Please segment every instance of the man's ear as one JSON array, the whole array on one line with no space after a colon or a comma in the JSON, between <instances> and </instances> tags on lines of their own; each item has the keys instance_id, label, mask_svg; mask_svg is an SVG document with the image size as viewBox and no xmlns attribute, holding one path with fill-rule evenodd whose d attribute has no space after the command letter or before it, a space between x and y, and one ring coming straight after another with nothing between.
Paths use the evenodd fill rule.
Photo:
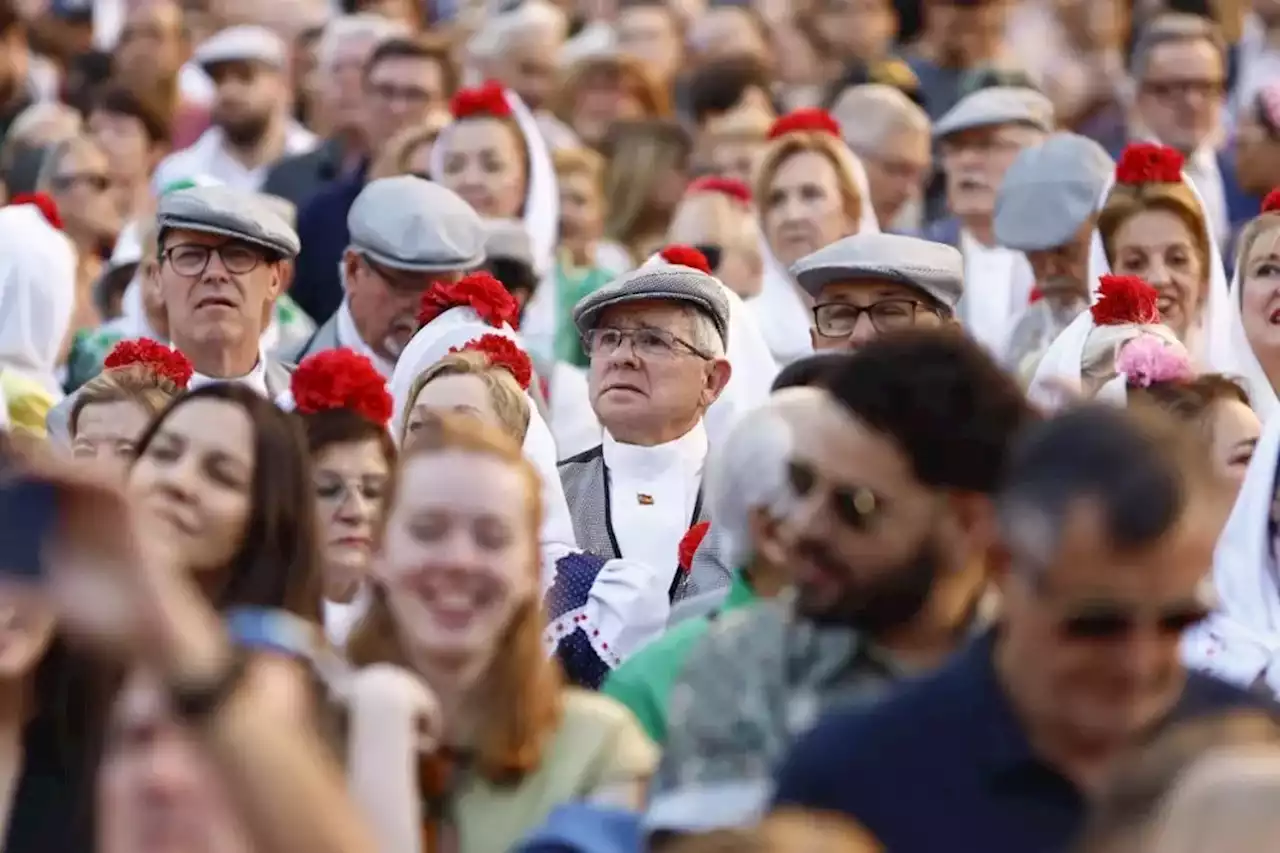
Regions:
<instances>
[{"instance_id":1,"label":"man's ear","mask_svg":"<svg viewBox=\"0 0 1280 853\"><path fill-rule=\"evenodd\" d=\"M286 291L292 282L294 271L293 261L281 260L272 264L272 275L269 282L268 293L269 300L273 302Z\"/></svg>"},{"instance_id":2,"label":"man's ear","mask_svg":"<svg viewBox=\"0 0 1280 853\"><path fill-rule=\"evenodd\" d=\"M728 360L724 358L717 358L711 364L711 368L706 377L703 393L705 406L710 407L721 394L731 378L732 368Z\"/></svg>"}]
</instances>

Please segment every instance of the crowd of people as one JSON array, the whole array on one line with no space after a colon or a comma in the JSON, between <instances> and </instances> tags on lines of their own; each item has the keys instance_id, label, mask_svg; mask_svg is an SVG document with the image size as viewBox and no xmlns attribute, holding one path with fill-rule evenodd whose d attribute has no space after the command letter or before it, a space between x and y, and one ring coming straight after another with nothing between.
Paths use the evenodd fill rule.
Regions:
<instances>
[{"instance_id":1,"label":"crowd of people","mask_svg":"<svg viewBox=\"0 0 1280 853\"><path fill-rule=\"evenodd\" d=\"M57 497L48 530L0 517L0 835L5 853L709 853L724 852L1254 853L1280 843L1280 511L1280 4L1153 0L752 0L467 0L241 3L236 0L0 0L0 498L36 483ZM39 540L39 575L18 574L18 541Z\"/></svg>"}]
</instances>

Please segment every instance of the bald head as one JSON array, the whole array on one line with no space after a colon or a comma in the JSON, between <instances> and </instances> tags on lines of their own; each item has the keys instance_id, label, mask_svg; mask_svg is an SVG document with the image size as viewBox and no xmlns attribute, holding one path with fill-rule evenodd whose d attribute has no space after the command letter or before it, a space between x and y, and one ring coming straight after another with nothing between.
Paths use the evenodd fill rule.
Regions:
<instances>
[{"instance_id":1,"label":"bald head","mask_svg":"<svg viewBox=\"0 0 1280 853\"><path fill-rule=\"evenodd\" d=\"M531 108L540 108L548 101L556 84L561 54L568 31L568 21L562 9L544 0L525 0L516 9L491 17L470 44L471 54L487 74L518 93Z\"/></svg>"}]
</instances>

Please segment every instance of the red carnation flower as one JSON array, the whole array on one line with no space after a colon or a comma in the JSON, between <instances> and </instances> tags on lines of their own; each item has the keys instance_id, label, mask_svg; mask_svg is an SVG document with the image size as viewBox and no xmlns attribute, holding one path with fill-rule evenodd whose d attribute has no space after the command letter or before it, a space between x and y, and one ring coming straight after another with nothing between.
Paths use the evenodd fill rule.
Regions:
<instances>
[{"instance_id":1,"label":"red carnation flower","mask_svg":"<svg viewBox=\"0 0 1280 853\"><path fill-rule=\"evenodd\" d=\"M483 353L491 366L505 369L512 375L523 390L529 390L533 375L533 367L530 357L513 341L505 336L493 334L486 334L459 347L450 348L449 353L468 351Z\"/></svg>"},{"instance_id":2,"label":"red carnation flower","mask_svg":"<svg viewBox=\"0 0 1280 853\"><path fill-rule=\"evenodd\" d=\"M691 246L679 244L673 244L660 249L659 256L666 262L673 265L689 267L708 275L712 275L712 270L706 256L699 250Z\"/></svg>"},{"instance_id":3,"label":"red carnation flower","mask_svg":"<svg viewBox=\"0 0 1280 853\"><path fill-rule=\"evenodd\" d=\"M792 133L805 132L823 133L842 138L842 132L839 124L833 116L825 110L817 108L800 108L776 119L768 131L768 139L772 140Z\"/></svg>"},{"instance_id":4,"label":"red carnation flower","mask_svg":"<svg viewBox=\"0 0 1280 853\"><path fill-rule=\"evenodd\" d=\"M471 273L454 283L436 282L423 295L417 319L424 326L449 309L457 307L471 307L484 323L495 328L500 328L505 324L518 329L519 307L515 299L500 281L487 272Z\"/></svg>"},{"instance_id":5,"label":"red carnation flower","mask_svg":"<svg viewBox=\"0 0 1280 853\"><path fill-rule=\"evenodd\" d=\"M1132 143L1124 148L1117 163L1115 174L1116 184L1137 185L1149 183L1180 183L1184 159L1182 154L1172 148L1154 143Z\"/></svg>"},{"instance_id":6,"label":"red carnation flower","mask_svg":"<svg viewBox=\"0 0 1280 853\"><path fill-rule=\"evenodd\" d=\"M721 194L744 205L750 205L752 200L752 193L750 187L744 182L736 179L714 176L706 176L692 182L687 189L687 193L697 193L701 192Z\"/></svg>"},{"instance_id":7,"label":"red carnation flower","mask_svg":"<svg viewBox=\"0 0 1280 853\"><path fill-rule=\"evenodd\" d=\"M1044 293L1038 286L1034 286L1029 294L1028 300L1028 304L1034 304L1044 298Z\"/></svg>"},{"instance_id":8,"label":"red carnation flower","mask_svg":"<svg viewBox=\"0 0 1280 853\"><path fill-rule=\"evenodd\" d=\"M104 359L104 369L113 369L141 365L151 370L158 376L171 382L180 389L186 389L193 374L193 366L187 357L180 351L148 338L139 338L118 342Z\"/></svg>"},{"instance_id":9,"label":"red carnation flower","mask_svg":"<svg viewBox=\"0 0 1280 853\"><path fill-rule=\"evenodd\" d=\"M697 523L690 527L679 543L678 552L679 566L681 570L687 573L691 571L695 555L698 549L708 533L710 525L706 520Z\"/></svg>"},{"instance_id":10,"label":"red carnation flower","mask_svg":"<svg viewBox=\"0 0 1280 853\"><path fill-rule=\"evenodd\" d=\"M10 205L18 205L29 204L37 207L50 226L61 231L64 227L56 201L49 194L41 192L21 193L14 196L10 201Z\"/></svg>"},{"instance_id":11,"label":"red carnation flower","mask_svg":"<svg viewBox=\"0 0 1280 853\"><path fill-rule=\"evenodd\" d=\"M478 87L459 89L450 101L450 111L455 121L476 116L486 116L504 118L512 116L512 109L507 99L502 85L495 81L488 81Z\"/></svg>"},{"instance_id":12,"label":"red carnation flower","mask_svg":"<svg viewBox=\"0 0 1280 853\"><path fill-rule=\"evenodd\" d=\"M1142 325L1157 324L1162 321L1158 307L1158 291L1149 284L1136 276L1103 275L1100 279L1097 301L1090 308L1095 325L1100 326L1131 324Z\"/></svg>"},{"instance_id":13,"label":"red carnation flower","mask_svg":"<svg viewBox=\"0 0 1280 853\"><path fill-rule=\"evenodd\" d=\"M1270 191L1264 199L1261 209L1263 213L1274 212L1280 211L1280 187Z\"/></svg>"},{"instance_id":14,"label":"red carnation flower","mask_svg":"<svg viewBox=\"0 0 1280 853\"><path fill-rule=\"evenodd\" d=\"M386 386L385 380L368 358L349 349L339 348L320 352L304 359L293 372L290 383L296 411L306 415L334 409L347 409L383 427L390 420L393 409L393 399Z\"/></svg>"}]
</instances>

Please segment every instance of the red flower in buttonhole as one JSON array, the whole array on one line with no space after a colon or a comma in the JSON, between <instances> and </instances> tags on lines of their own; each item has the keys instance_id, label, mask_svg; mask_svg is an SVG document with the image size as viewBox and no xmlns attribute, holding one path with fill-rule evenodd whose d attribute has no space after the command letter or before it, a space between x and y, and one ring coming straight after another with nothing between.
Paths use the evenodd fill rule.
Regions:
<instances>
[{"instance_id":1,"label":"red flower in buttonhole","mask_svg":"<svg viewBox=\"0 0 1280 853\"><path fill-rule=\"evenodd\" d=\"M745 182L736 179L716 176L706 176L695 180L687 188L686 193L716 193L727 197L744 205L750 205L752 201L752 193L750 188Z\"/></svg>"},{"instance_id":2,"label":"red flower in buttonhole","mask_svg":"<svg viewBox=\"0 0 1280 853\"><path fill-rule=\"evenodd\" d=\"M512 375L523 390L529 389L533 376L533 366L530 358L512 339L496 334L486 334L459 347L449 349L450 354L466 351L483 352L491 366L504 368Z\"/></svg>"},{"instance_id":3,"label":"red flower in buttonhole","mask_svg":"<svg viewBox=\"0 0 1280 853\"><path fill-rule=\"evenodd\" d=\"M495 81L487 81L479 86L460 89L455 93L450 102L450 113L456 121L475 116L488 116L504 118L512 116L512 109L501 84Z\"/></svg>"},{"instance_id":4,"label":"red flower in buttonhole","mask_svg":"<svg viewBox=\"0 0 1280 853\"><path fill-rule=\"evenodd\" d=\"M1270 191L1263 200L1261 211L1264 213L1280 211L1280 188L1275 188Z\"/></svg>"},{"instance_id":5,"label":"red flower in buttonhole","mask_svg":"<svg viewBox=\"0 0 1280 853\"><path fill-rule=\"evenodd\" d=\"M290 384L296 411L303 414L312 414L335 409L347 409L379 425L389 423L393 409L393 398L387 389L385 379L367 357L345 348L338 348L317 353L302 360L292 374Z\"/></svg>"},{"instance_id":6,"label":"red flower in buttonhole","mask_svg":"<svg viewBox=\"0 0 1280 853\"><path fill-rule=\"evenodd\" d=\"M1115 170L1115 180L1117 184L1138 185L1149 183L1177 183L1181 181L1184 158L1180 152L1172 148L1154 143L1131 143L1122 151Z\"/></svg>"},{"instance_id":7,"label":"red flower in buttonhole","mask_svg":"<svg viewBox=\"0 0 1280 853\"><path fill-rule=\"evenodd\" d=\"M193 374L193 366L187 357L180 351L148 338L139 338L118 342L104 359L104 369L113 369L141 365L151 370L159 376L168 380L180 389L186 389Z\"/></svg>"},{"instance_id":8,"label":"red flower in buttonhole","mask_svg":"<svg viewBox=\"0 0 1280 853\"><path fill-rule=\"evenodd\" d=\"M519 306L515 299L499 280L487 272L470 273L456 282L436 282L423 294L417 320L424 326L449 309L459 307L471 307L484 323L495 328L501 328L504 324L518 328Z\"/></svg>"},{"instance_id":9,"label":"red flower in buttonhole","mask_svg":"<svg viewBox=\"0 0 1280 853\"><path fill-rule=\"evenodd\" d=\"M29 204L37 207L50 226L58 230L63 230L64 227L56 201L49 194L42 192L19 193L10 200L10 205L18 205Z\"/></svg>"},{"instance_id":10,"label":"red flower in buttonhole","mask_svg":"<svg viewBox=\"0 0 1280 853\"><path fill-rule=\"evenodd\" d=\"M1144 325L1161 323L1161 317L1158 308L1158 293L1154 287L1136 276L1105 275L1100 278L1098 298L1090 309L1095 325L1100 326L1129 324Z\"/></svg>"},{"instance_id":11,"label":"red flower in buttonhole","mask_svg":"<svg viewBox=\"0 0 1280 853\"><path fill-rule=\"evenodd\" d=\"M671 244L660 250L659 257L668 264L688 267L709 275L713 274L710 265L705 255L699 250L691 246L680 244Z\"/></svg>"},{"instance_id":12,"label":"red flower in buttonhole","mask_svg":"<svg viewBox=\"0 0 1280 853\"><path fill-rule=\"evenodd\" d=\"M710 523L706 521L702 521L691 526L681 540L678 547L679 568L686 573L691 571L695 555L698 549L709 531Z\"/></svg>"},{"instance_id":13,"label":"red flower in buttonhole","mask_svg":"<svg viewBox=\"0 0 1280 853\"><path fill-rule=\"evenodd\" d=\"M806 107L795 110L776 119L770 128L767 136L770 141L792 133L803 132L812 132L823 133L842 138L841 128L837 120L826 110Z\"/></svg>"}]
</instances>

